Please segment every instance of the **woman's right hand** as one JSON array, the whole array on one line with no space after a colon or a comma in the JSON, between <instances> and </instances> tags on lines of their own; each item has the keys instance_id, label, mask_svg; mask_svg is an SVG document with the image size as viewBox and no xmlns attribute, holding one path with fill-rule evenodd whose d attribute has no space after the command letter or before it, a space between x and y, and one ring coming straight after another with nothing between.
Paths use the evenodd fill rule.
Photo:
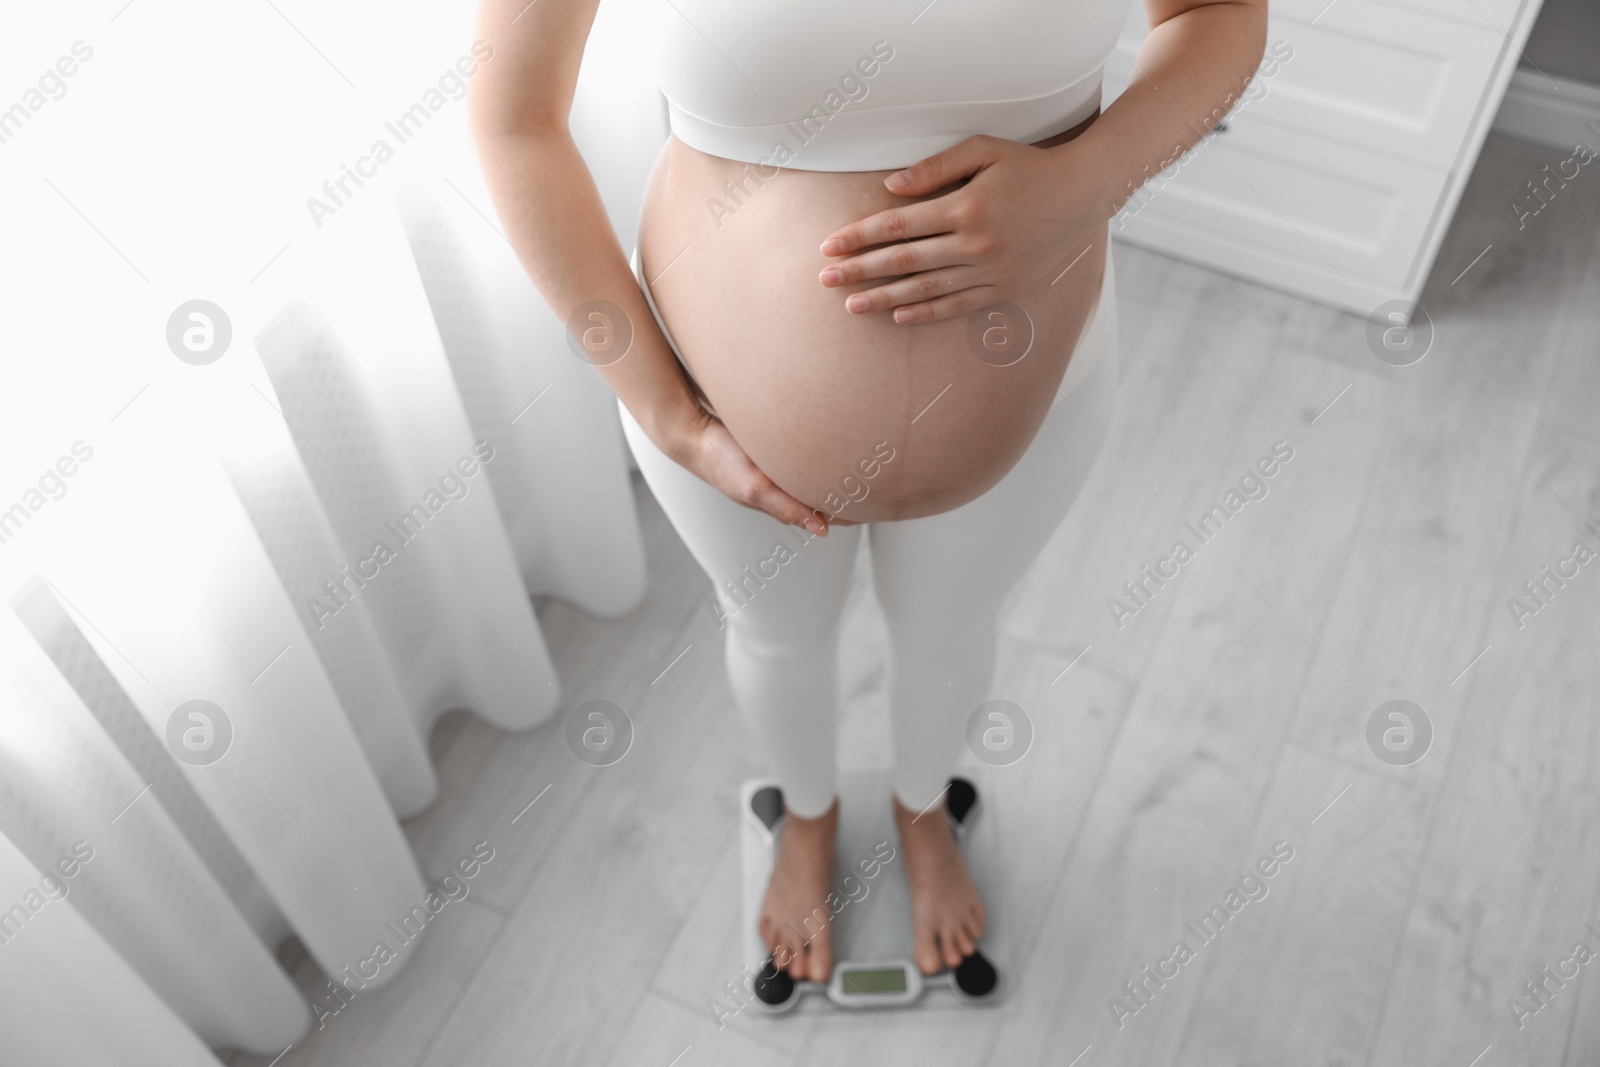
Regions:
<instances>
[{"instance_id":1,"label":"woman's right hand","mask_svg":"<svg viewBox=\"0 0 1600 1067\"><path fill-rule=\"evenodd\" d=\"M682 466L738 504L763 512L782 523L806 527L813 535L826 536L830 519L825 513L812 508L791 496L775 484L749 457L720 419L701 408L688 427L680 431L663 451Z\"/></svg>"}]
</instances>

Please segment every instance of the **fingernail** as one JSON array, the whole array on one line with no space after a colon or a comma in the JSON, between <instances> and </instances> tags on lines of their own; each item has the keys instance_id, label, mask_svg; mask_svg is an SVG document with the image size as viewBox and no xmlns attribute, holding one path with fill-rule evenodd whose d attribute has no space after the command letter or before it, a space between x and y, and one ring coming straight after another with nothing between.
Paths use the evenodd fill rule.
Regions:
<instances>
[{"instance_id":1,"label":"fingernail","mask_svg":"<svg viewBox=\"0 0 1600 1067\"><path fill-rule=\"evenodd\" d=\"M836 268L828 268L821 272L820 281L825 285L831 285L836 284L842 281L842 272Z\"/></svg>"},{"instance_id":2,"label":"fingernail","mask_svg":"<svg viewBox=\"0 0 1600 1067\"><path fill-rule=\"evenodd\" d=\"M867 298L860 294L855 294L846 300L846 306L849 311L857 313L867 310L869 302Z\"/></svg>"},{"instance_id":3,"label":"fingernail","mask_svg":"<svg viewBox=\"0 0 1600 1067\"><path fill-rule=\"evenodd\" d=\"M911 183L911 177L909 171L901 171L890 175L884 180L884 184L888 189L893 190L898 189Z\"/></svg>"},{"instance_id":4,"label":"fingernail","mask_svg":"<svg viewBox=\"0 0 1600 1067\"><path fill-rule=\"evenodd\" d=\"M909 309L901 308L895 311L893 317L895 322L900 323L910 322L912 318L912 313Z\"/></svg>"},{"instance_id":5,"label":"fingernail","mask_svg":"<svg viewBox=\"0 0 1600 1067\"><path fill-rule=\"evenodd\" d=\"M821 253L825 255L836 255L845 251L845 244L843 240L839 238L830 238L821 244Z\"/></svg>"},{"instance_id":6,"label":"fingernail","mask_svg":"<svg viewBox=\"0 0 1600 1067\"><path fill-rule=\"evenodd\" d=\"M812 533L817 536L827 536L827 527L814 518L808 518L805 522L805 527Z\"/></svg>"}]
</instances>

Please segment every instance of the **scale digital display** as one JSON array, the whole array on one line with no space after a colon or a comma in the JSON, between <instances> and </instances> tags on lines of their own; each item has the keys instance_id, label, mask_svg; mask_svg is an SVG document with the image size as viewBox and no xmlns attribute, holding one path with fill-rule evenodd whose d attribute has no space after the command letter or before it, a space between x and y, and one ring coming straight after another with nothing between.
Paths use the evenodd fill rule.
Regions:
<instances>
[{"instance_id":1,"label":"scale digital display","mask_svg":"<svg viewBox=\"0 0 1600 1067\"><path fill-rule=\"evenodd\" d=\"M902 993L907 991L906 973L900 966L891 968L856 970L844 970L842 977L843 991L848 994L867 994Z\"/></svg>"}]
</instances>

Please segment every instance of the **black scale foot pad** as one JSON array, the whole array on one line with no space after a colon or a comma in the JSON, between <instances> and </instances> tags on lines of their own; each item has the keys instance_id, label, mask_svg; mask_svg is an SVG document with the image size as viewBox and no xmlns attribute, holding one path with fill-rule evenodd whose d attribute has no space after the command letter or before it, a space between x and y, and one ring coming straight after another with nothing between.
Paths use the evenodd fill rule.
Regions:
<instances>
[{"instance_id":1,"label":"black scale foot pad","mask_svg":"<svg viewBox=\"0 0 1600 1067\"><path fill-rule=\"evenodd\" d=\"M967 996L976 998L987 996L995 990L998 984L998 974L992 964L979 952L975 952L960 963L954 973L954 980L958 989Z\"/></svg>"}]
</instances>

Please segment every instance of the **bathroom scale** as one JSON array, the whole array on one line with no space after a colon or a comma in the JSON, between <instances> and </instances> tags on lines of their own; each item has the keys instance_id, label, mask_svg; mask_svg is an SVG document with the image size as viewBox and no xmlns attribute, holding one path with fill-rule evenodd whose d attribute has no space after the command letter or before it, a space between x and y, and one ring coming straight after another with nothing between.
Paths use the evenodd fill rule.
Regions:
<instances>
[{"instance_id":1,"label":"bathroom scale","mask_svg":"<svg viewBox=\"0 0 1600 1067\"><path fill-rule=\"evenodd\" d=\"M759 914L784 821L783 794L773 779L744 781L740 794L742 864L744 873L742 958L754 980L747 981L754 1007L766 1013L833 1009L884 1009L926 1004L983 1006L998 1003L1005 992L1004 964L1008 961L1000 921L996 821L971 781L960 776L949 779L944 808L919 817L950 819L961 851L985 906L986 922L979 946L959 967L924 976L915 962L909 898L901 848L894 822L888 773L841 775L839 826L833 896L820 903L830 925L835 964L827 984L794 979L774 965L758 929Z\"/></svg>"}]
</instances>

